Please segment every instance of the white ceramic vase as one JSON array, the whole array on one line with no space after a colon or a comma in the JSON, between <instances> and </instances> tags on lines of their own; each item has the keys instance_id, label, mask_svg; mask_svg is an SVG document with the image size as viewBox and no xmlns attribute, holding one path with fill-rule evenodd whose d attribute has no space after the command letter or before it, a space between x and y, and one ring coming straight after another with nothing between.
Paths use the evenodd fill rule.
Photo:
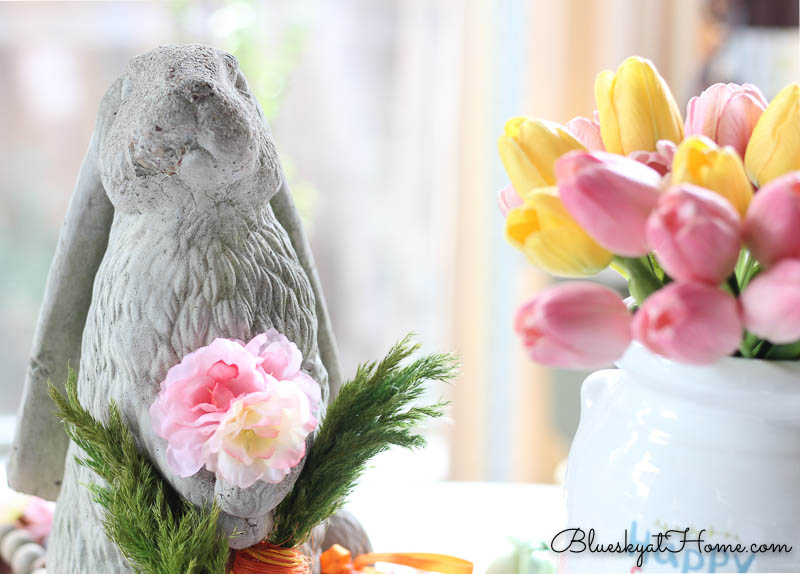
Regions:
<instances>
[{"instance_id":1,"label":"white ceramic vase","mask_svg":"<svg viewBox=\"0 0 800 574\"><path fill-rule=\"evenodd\" d=\"M618 368L595 372L583 382L581 420L569 457L566 484L569 528L582 529L584 545L589 542L589 529L594 528L594 546L627 542L645 544L658 542L652 535L670 530L690 532L675 532L661 544L679 552L645 553L640 568L637 564L638 553L570 552L582 548L580 531L574 530L560 534L555 546L570 549L560 555L559 570L563 574L613 572L800 572L800 362L779 362L726 358L711 366L686 366L652 354L635 342L618 363ZM786 544L792 552L757 552L762 544ZM708 548L704 545L729 545Z\"/></svg>"}]
</instances>

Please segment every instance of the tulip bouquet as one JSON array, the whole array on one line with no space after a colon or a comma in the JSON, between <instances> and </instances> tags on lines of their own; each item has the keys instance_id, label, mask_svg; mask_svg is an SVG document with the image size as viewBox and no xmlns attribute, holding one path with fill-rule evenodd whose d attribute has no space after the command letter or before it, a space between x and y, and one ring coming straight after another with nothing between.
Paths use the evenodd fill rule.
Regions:
<instances>
[{"instance_id":1,"label":"tulip bouquet","mask_svg":"<svg viewBox=\"0 0 800 574\"><path fill-rule=\"evenodd\" d=\"M561 367L594 368L618 359L634 338L658 355L689 364L708 364L728 355L762 359L800 359L800 84L787 85L769 104L755 85L715 84L690 100L685 123L666 83L649 60L631 56L616 70L599 73L595 86L597 109L593 118L576 117L563 126L546 120L515 118L508 121L499 142L500 157L512 183L499 196L508 241L523 252L532 264L556 276L586 278L610 267L626 278L631 297L626 304L612 289L585 280L560 283L525 302L516 314L515 328L535 361Z\"/></svg>"}]
</instances>

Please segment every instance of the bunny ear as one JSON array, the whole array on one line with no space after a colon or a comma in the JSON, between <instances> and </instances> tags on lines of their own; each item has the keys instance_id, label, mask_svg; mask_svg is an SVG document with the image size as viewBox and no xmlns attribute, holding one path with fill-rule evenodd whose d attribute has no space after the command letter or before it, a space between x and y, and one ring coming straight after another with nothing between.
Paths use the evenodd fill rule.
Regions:
<instances>
[{"instance_id":1,"label":"bunny ear","mask_svg":"<svg viewBox=\"0 0 800 574\"><path fill-rule=\"evenodd\" d=\"M113 215L113 208L102 185L98 161L100 144L119 106L121 80L117 80L109 89L100 105L96 125L73 192L50 269L38 321L12 448L7 469L9 485L16 490L54 500L59 493L69 441L48 394L48 380L63 392L69 365L76 369L80 363L82 336L91 299L95 274L104 256Z\"/></svg>"},{"instance_id":2,"label":"bunny ear","mask_svg":"<svg viewBox=\"0 0 800 574\"><path fill-rule=\"evenodd\" d=\"M282 182L280 188L271 200L271 206L279 222L289 236L298 258L309 279L315 298L315 308L318 325L317 339L319 351L328 376L329 392L325 393L323 388L323 397L328 396L328 402L334 398L341 384L341 376L336 342L332 328L330 318L311 250L284 174L281 172Z\"/></svg>"}]
</instances>

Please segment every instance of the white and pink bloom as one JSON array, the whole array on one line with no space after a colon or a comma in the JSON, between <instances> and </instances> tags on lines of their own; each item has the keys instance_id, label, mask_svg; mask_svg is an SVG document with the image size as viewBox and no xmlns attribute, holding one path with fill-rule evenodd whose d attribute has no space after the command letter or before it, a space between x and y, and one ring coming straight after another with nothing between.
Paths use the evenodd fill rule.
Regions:
<instances>
[{"instance_id":1,"label":"white and pink bloom","mask_svg":"<svg viewBox=\"0 0 800 574\"><path fill-rule=\"evenodd\" d=\"M562 283L538 293L521 306L515 316L515 329L532 359L540 363L554 366L574 368L593 368L607 365L621 357L631 340L631 317L629 311L616 292L597 283L574 281Z\"/></svg>"},{"instance_id":2,"label":"white and pink bloom","mask_svg":"<svg viewBox=\"0 0 800 574\"><path fill-rule=\"evenodd\" d=\"M214 432L203 446L203 455L207 468L229 483L242 488L247 488L259 480L271 483L279 483L295 467L301 462L305 454L305 441L317 426L317 419L312 415L310 402L306 394L294 384L284 381L275 381L266 392L252 393L235 399Z\"/></svg>"},{"instance_id":3,"label":"white and pink bloom","mask_svg":"<svg viewBox=\"0 0 800 574\"><path fill-rule=\"evenodd\" d=\"M714 285L723 282L734 270L741 249L741 225L739 213L724 197L712 191L689 184L684 184L671 189L660 197L657 207L650 216L647 223L647 238L664 270L674 279L682 281L696 281Z\"/></svg>"},{"instance_id":4,"label":"white and pink bloom","mask_svg":"<svg viewBox=\"0 0 800 574\"><path fill-rule=\"evenodd\" d=\"M266 332L256 336L248 342L245 348L257 357L258 368L265 376L274 378L279 381L288 381L294 383L308 396L313 410L316 411L321 401L321 392L319 384L301 370L303 357L298 347L285 336L273 328Z\"/></svg>"},{"instance_id":5,"label":"white and pink bloom","mask_svg":"<svg viewBox=\"0 0 800 574\"><path fill-rule=\"evenodd\" d=\"M738 348L742 335L742 324L737 300L725 291L702 283L678 283L671 283L647 297L633 317L633 332L634 338L659 355L685 363L694 364L710 364L733 352Z\"/></svg>"},{"instance_id":6,"label":"white and pink bloom","mask_svg":"<svg viewBox=\"0 0 800 574\"><path fill-rule=\"evenodd\" d=\"M744 158L748 142L755 126L767 106L767 101L759 89L751 84L718 83L711 86L689 101L685 126L685 136L704 135L721 146L732 146L738 153L740 157Z\"/></svg>"},{"instance_id":7,"label":"white and pink bloom","mask_svg":"<svg viewBox=\"0 0 800 574\"><path fill-rule=\"evenodd\" d=\"M270 432L281 431L275 436L276 450L281 455L271 463L282 472L286 463L285 449L276 449L278 444L296 444L295 433L287 424L296 425L307 435L316 425L314 414L319 407L321 400L319 385L301 370L302 356L297 346L275 330L271 330L255 337L248 343L221 338L185 356L181 362L169 370L156 400L150 408L151 421L157 434L167 440L167 463L177 475L184 477L193 475L205 465L218 463L220 450L208 450L207 443L214 437L221 450L227 444L224 437L250 437L253 430L253 413L270 411ZM257 449L258 456L242 457L238 464L254 464L259 469L258 476L275 476L264 471L263 451ZM249 413L244 424L236 418L231 419L231 411L256 404L270 406L244 410ZM250 477L256 470L240 470L238 474L230 474L240 481L242 476ZM239 439L232 438L231 452L240 454ZM277 410L285 407L284 422L276 423ZM292 387L303 400L291 398L287 385ZM235 432L238 424L243 425L240 430L245 434ZM290 432L288 436L278 436L281 432ZM228 430L219 430L226 423ZM224 467L227 473L232 463Z\"/></svg>"},{"instance_id":8,"label":"white and pink bloom","mask_svg":"<svg viewBox=\"0 0 800 574\"><path fill-rule=\"evenodd\" d=\"M657 204L660 193L661 176L654 170L635 160L622 156L605 152L572 151L556 161L556 169L559 197L570 214L588 234L603 247L615 253L628 256L641 256L649 251L645 234L645 227L648 217Z\"/></svg>"},{"instance_id":9,"label":"white and pink bloom","mask_svg":"<svg viewBox=\"0 0 800 574\"><path fill-rule=\"evenodd\" d=\"M258 358L239 342L218 337L209 345L186 355L179 364L169 369L157 399L150 408L151 421L157 434L168 441L167 460L172 470L181 477L191 476L203 467L202 447L228 409L232 400L245 394L264 391L266 387L265 377L259 367Z\"/></svg>"}]
</instances>

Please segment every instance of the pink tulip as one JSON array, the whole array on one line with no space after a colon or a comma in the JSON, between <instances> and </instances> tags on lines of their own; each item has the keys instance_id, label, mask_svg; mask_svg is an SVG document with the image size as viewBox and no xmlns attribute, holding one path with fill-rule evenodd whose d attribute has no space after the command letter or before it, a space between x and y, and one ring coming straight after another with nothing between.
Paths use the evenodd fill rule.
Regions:
<instances>
[{"instance_id":1,"label":"pink tulip","mask_svg":"<svg viewBox=\"0 0 800 574\"><path fill-rule=\"evenodd\" d=\"M749 331L773 343L780 344L790 343L800 340L800 259L785 259L770 269L763 272L755 277L743 292L740 299L743 310L744 323Z\"/></svg>"},{"instance_id":2,"label":"pink tulip","mask_svg":"<svg viewBox=\"0 0 800 574\"><path fill-rule=\"evenodd\" d=\"M615 253L628 256L641 256L649 251L645 236L645 227L648 216L655 207L659 198L661 177L657 172L639 162L619 155L602 152L573 151L563 156L555 163L559 195L565 207L583 229L602 246Z\"/></svg>"},{"instance_id":3,"label":"pink tulip","mask_svg":"<svg viewBox=\"0 0 800 574\"><path fill-rule=\"evenodd\" d=\"M717 83L704 90L700 96L695 96L689 101L685 126L685 135L705 135L721 146L728 145L734 147L742 159L754 127L767 105L767 102L760 90L752 84L739 85L732 83L727 84Z\"/></svg>"},{"instance_id":4,"label":"pink tulip","mask_svg":"<svg viewBox=\"0 0 800 574\"><path fill-rule=\"evenodd\" d=\"M581 116L577 116L566 123L566 129L590 151L606 151L600 135L600 126L596 119L591 119Z\"/></svg>"},{"instance_id":5,"label":"pink tulip","mask_svg":"<svg viewBox=\"0 0 800 574\"><path fill-rule=\"evenodd\" d=\"M671 172L672 163L677 147L675 143L670 140L659 140L656 145L656 151L648 151L642 150L629 153L628 157L642 163L658 172L663 178Z\"/></svg>"},{"instance_id":6,"label":"pink tulip","mask_svg":"<svg viewBox=\"0 0 800 574\"><path fill-rule=\"evenodd\" d=\"M700 283L671 283L648 297L634 316L632 325L634 338L659 355L685 363L694 364L708 364L734 352L740 343L742 332L742 324L736 299L721 289Z\"/></svg>"},{"instance_id":7,"label":"pink tulip","mask_svg":"<svg viewBox=\"0 0 800 574\"><path fill-rule=\"evenodd\" d=\"M631 341L629 312L617 293L610 289L595 283L574 281L561 283L543 291L530 299L518 310L515 319L515 330L521 337L530 357L536 362L553 366L573 368L594 368L610 364L621 356Z\"/></svg>"},{"instance_id":8,"label":"pink tulip","mask_svg":"<svg viewBox=\"0 0 800 574\"><path fill-rule=\"evenodd\" d=\"M524 202L513 186L514 185L509 185L498 193L498 205L503 216L506 217L511 210L516 208L522 206Z\"/></svg>"},{"instance_id":9,"label":"pink tulip","mask_svg":"<svg viewBox=\"0 0 800 574\"><path fill-rule=\"evenodd\" d=\"M744 240L751 252L762 265L769 266L788 258L800 258L800 184L800 172L792 172L770 182L755 194L748 208L743 226Z\"/></svg>"},{"instance_id":10,"label":"pink tulip","mask_svg":"<svg viewBox=\"0 0 800 574\"><path fill-rule=\"evenodd\" d=\"M741 247L741 224L739 214L731 204L721 195L691 184L684 184L668 191L661 196L657 207L650 216L647 223L647 241L651 245L664 269L672 278L682 281L695 281L714 285L723 282L734 270Z\"/></svg>"}]
</instances>

